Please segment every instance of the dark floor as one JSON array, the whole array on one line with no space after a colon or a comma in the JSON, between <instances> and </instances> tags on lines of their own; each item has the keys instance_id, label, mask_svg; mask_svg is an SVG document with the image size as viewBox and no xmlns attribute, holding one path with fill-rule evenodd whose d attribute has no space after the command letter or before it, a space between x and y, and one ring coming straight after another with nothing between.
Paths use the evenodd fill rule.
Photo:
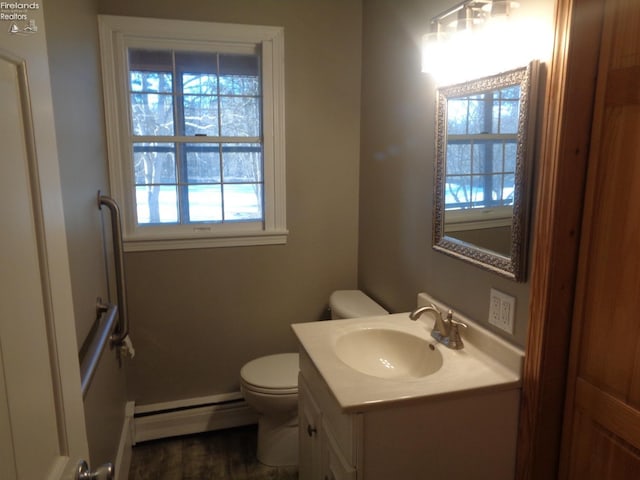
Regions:
<instances>
[{"instance_id":1,"label":"dark floor","mask_svg":"<svg viewBox=\"0 0 640 480\"><path fill-rule=\"evenodd\" d=\"M256 446L257 430L255 425L186 436L152 441L137 444L133 449L129 480L280 480L298 480L297 467L268 467L259 463L256 458Z\"/></svg>"}]
</instances>

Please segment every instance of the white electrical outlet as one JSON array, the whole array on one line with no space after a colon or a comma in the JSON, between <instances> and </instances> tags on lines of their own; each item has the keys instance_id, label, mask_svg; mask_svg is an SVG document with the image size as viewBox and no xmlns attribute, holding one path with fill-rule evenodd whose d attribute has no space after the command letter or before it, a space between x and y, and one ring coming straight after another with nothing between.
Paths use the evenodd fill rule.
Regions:
<instances>
[{"instance_id":1,"label":"white electrical outlet","mask_svg":"<svg viewBox=\"0 0 640 480\"><path fill-rule=\"evenodd\" d=\"M510 334L514 334L515 298L511 296L492 288L490 294L489 323L505 331Z\"/></svg>"}]
</instances>

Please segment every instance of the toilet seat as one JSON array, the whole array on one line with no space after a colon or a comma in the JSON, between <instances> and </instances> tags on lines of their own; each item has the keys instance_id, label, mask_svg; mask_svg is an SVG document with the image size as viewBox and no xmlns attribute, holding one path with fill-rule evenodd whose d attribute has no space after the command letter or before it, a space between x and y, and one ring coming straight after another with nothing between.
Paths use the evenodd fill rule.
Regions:
<instances>
[{"instance_id":1,"label":"toilet seat","mask_svg":"<svg viewBox=\"0 0 640 480\"><path fill-rule=\"evenodd\" d=\"M243 366L240 372L243 388L258 393L273 395L287 395L296 394L298 390L299 353L285 353L281 354L269 355L252 360Z\"/></svg>"}]
</instances>

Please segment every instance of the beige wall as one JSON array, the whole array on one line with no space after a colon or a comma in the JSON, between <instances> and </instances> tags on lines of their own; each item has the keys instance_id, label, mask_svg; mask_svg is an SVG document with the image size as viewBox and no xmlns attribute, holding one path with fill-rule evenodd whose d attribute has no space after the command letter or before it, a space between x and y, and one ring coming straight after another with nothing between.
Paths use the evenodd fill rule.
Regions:
<instances>
[{"instance_id":1,"label":"beige wall","mask_svg":"<svg viewBox=\"0 0 640 480\"><path fill-rule=\"evenodd\" d=\"M357 0L227 0L195 1L151 0L145 1L101 0L99 13L283 26L285 38L287 220L290 233L287 245L132 253L126 255L132 337L138 353L128 372L129 397L143 404L237 391L239 370L245 362L260 355L295 349L290 323L315 320L324 314L327 298L333 289L357 287L358 194L361 36L361 2Z\"/></svg>"},{"instance_id":2,"label":"beige wall","mask_svg":"<svg viewBox=\"0 0 640 480\"><path fill-rule=\"evenodd\" d=\"M442 0L427 2L423 0L365 0L363 10L363 77L360 197L359 287L382 300L392 311L405 311L414 307L418 291L426 291L468 317L487 324L490 288L495 288L516 297L516 329L511 340L523 346L526 336L529 296L529 283L516 283L433 250L431 244L434 144L435 86L430 78L420 72L420 38L428 29L429 19L455 3ZM553 10L553 0L522 0L522 7L551 21Z\"/></svg>"},{"instance_id":3,"label":"beige wall","mask_svg":"<svg viewBox=\"0 0 640 480\"><path fill-rule=\"evenodd\" d=\"M44 5L56 129L69 253L73 300L79 346L85 342L95 319L97 297L109 299L103 252L102 228L97 201L97 190L108 192L101 86L100 82L96 15L98 2L83 0L57 0ZM124 372L120 367L113 351L108 351L104 354L85 401L85 410L88 438L90 446L91 464L95 466L115 458L123 421L126 398Z\"/></svg>"}]
</instances>

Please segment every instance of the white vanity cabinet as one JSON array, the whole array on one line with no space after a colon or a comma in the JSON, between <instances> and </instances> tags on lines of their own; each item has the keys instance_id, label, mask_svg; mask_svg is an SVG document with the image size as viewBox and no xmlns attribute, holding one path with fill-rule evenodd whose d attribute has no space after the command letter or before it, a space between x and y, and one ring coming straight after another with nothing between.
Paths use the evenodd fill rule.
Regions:
<instances>
[{"instance_id":1,"label":"white vanity cabinet","mask_svg":"<svg viewBox=\"0 0 640 480\"><path fill-rule=\"evenodd\" d=\"M520 388L495 389L473 392L466 395L442 395L435 397L366 404L346 409L341 407L307 352L302 347L300 358L299 400L300 450L299 480L353 480L430 479L465 480L483 478L495 480L510 480L514 478L516 441Z\"/></svg>"},{"instance_id":2,"label":"white vanity cabinet","mask_svg":"<svg viewBox=\"0 0 640 480\"><path fill-rule=\"evenodd\" d=\"M348 415L340 413L337 403L332 399L327 387L321 380L317 372L310 372L308 367L304 370L308 372L306 378L301 371L299 381L299 424L300 428L299 469L299 480L356 480L356 446L352 443L360 439L358 424L360 419L360 415ZM310 362L307 356L301 363Z\"/></svg>"}]
</instances>

